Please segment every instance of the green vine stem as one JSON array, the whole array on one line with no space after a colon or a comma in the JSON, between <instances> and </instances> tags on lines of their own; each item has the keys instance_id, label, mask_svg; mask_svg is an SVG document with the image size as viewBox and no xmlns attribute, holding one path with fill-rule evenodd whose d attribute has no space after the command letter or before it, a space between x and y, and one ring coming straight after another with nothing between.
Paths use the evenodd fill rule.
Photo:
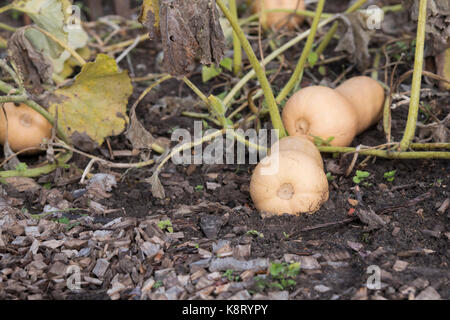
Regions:
<instances>
[{"instance_id":1,"label":"green vine stem","mask_svg":"<svg viewBox=\"0 0 450 320\"><path fill-rule=\"evenodd\" d=\"M241 73L242 61L242 50L240 42L236 32L233 31L233 52L234 56L233 61L233 67L234 75L238 77ZM229 5L231 13L232 13L236 20L238 20L238 13L236 4L236 0L229 0Z\"/></svg>"},{"instance_id":2,"label":"green vine stem","mask_svg":"<svg viewBox=\"0 0 450 320\"><path fill-rule=\"evenodd\" d=\"M317 30L318 25L324 8L325 0L319 0L316 10L315 14L305 46L302 52L301 56L295 69L291 77L279 94L276 99L276 103L281 103L284 99L291 91L301 80L301 76L303 73L304 67L311 50Z\"/></svg>"},{"instance_id":3,"label":"green vine stem","mask_svg":"<svg viewBox=\"0 0 450 320\"><path fill-rule=\"evenodd\" d=\"M381 52L382 51L378 50L375 55L375 56L373 64L373 70L371 74L372 79L378 81L379 76L378 69L380 64L381 56Z\"/></svg>"},{"instance_id":4,"label":"green vine stem","mask_svg":"<svg viewBox=\"0 0 450 320\"><path fill-rule=\"evenodd\" d=\"M363 149L357 150L356 148L348 147L337 147L321 146L323 147L318 147L319 151L327 153L357 153L363 155L373 156L385 158L390 159L450 159L450 152L436 151L414 151L410 152L392 151L385 150L367 149Z\"/></svg>"},{"instance_id":5,"label":"green vine stem","mask_svg":"<svg viewBox=\"0 0 450 320\"><path fill-rule=\"evenodd\" d=\"M12 2L11 4L9 4L0 8L0 14L11 9L13 9L14 5Z\"/></svg>"},{"instance_id":6,"label":"green vine stem","mask_svg":"<svg viewBox=\"0 0 450 320\"><path fill-rule=\"evenodd\" d=\"M34 168L28 168L25 170L16 170L0 171L0 178L17 177L25 177L32 178L51 173L58 168L65 167L67 162L72 158L72 152L64 152L66 153L59 154L56 158L56 164L48 164L40 167Z\"/></svg>"},{"instance_id":7,"label":"green vine stem","mask_svg":"<svg viewBox=\"0 0 450 320\"><path fill-rule=\"evenodd\" d=\"M317 56L320 56L326 48L336 33L338 29L339 23L335 22L327 33L322 41L319 45L315 52L316 52ZM345 13L349 13L353 12L357 10L363 5L364 5L367 0L359 0L355 3L345 11Z\"/></svg>"},{"instance_id":8,"label":"green vine stem","mask_svg":"<svg viewBox=\"0 0 450 320\"><path fill-rule=\"evenodd\" d=\"M414 137L416 127L419 108L420 94L424 54L425 31L426 27L427 0L420 0L416 44L414 67L411 92L411 97L410 102L407 122L403 137L400 143L400 150L404 151L408 149Z\"/></svg>"},{"instance_id":9,"label":"green vine stem","mask_svg":"<svg viewBox=\"0 0 450 320\"><path fill-rule=\"evenodd\" d=\"M199 119L206 120L213 122L215 125L220 126L221 126L220 122L217 120L211 117L212 116L208 113L200 113L184 111L184 112L181 113L181 115L188 117Z\"/></svg>"},{"instance_id":10,"label":"green vine stem","mask_svg":"<svg viewBox=\"0 0 450 320\"><path fill-rule=\"evenodd\" d=\"M450 150L450 143L412 143L411 145L411 149L416 150L414 149L423 150L442 149L446 149Z\"/></svg>"},{"instance_id":11,"label":"green vine stem","mask_svg":"<svg viewBox=\"0 0 450 320\"><path fill-rule=\"evenodd\" d=\"M183 80L188 87L207 105L208 106L210 105L210 101L208 99L198 87L190 81L187 77L183 77Z\"/></svg>"},{"instance_id":12,"label":"green vine stem","mask_svg":"<svg viewBox=\"0 0 450 320\"><path fill-rule=\"evenodd\" d=\"M4 23L1 23L0 21L0 29L6 30L7 31L14 32L18 29L17 28L10 26Z\"/></svg>"},{"instance_id":13,"label":"green vine stem","mask_svg":"<svg viewBox=\"0 0 450 320\"><path fill-rule=\"evenodd\" d=\"M308 37L310 30L306 30L306 31L298 35L286 43L266 57L262 62L263 67L264 66L284 52L304 39ZM255 70L252 69L235 85L224 99L223 101L226 107L230 105L234 97L244 87L247 82L255 76ZM326 25L333 21L337 18L337 14L336 16L331 17L324 20L319 23L318 28L321 28Z\"/></svg>"},{"instance_id":14,"label":"green vine stem","mask_svg":"<svg viewBox=\"0 0 450 320\"><path fill-rule=\"evenodd\" d=\"M386 138L387 143L391 143L391 127L392 123L391 116L391 111L390 107L391 99L389 95L388 97L386 97L383 109L383 128Z\"/></svg>"},{"instance_id":15,"label":"green vine stem","mask_svg":"<svg viewBox=\"0 0 450 320\"><path fill-rule=\"evenodd\" d=\"M249 42L244 33L240 27L237 21L233 16L224 3L223 0L217 0L218 5L230 23L233 29L237 35L240 41L243 48L247 55L260 83L262 89L268 106L272 122L273 128L278 130L279 139L287 135L286 133L272 89L264 71L253 50Z\"/></svg>"}]
</instances>

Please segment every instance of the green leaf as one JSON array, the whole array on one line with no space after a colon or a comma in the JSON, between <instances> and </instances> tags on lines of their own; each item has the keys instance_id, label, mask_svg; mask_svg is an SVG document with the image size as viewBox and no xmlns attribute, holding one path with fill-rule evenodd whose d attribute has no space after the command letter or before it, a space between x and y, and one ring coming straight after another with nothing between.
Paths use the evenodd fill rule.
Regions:
<instances>
[{"instance_id":1,"label":"green leaf","mask_svg":"<svg viewBox=\"0 0 450 320\"><path fill-rule=\"evenodd\" d=\"M49 109L50 113L54 115L58 109L58 122L75 144L80 138L80 134L83 138L83 143L89 143L89 139L98 145L101 145L106 137L120 134L128 123L127 110L128 99L131 94L133 89L127 71L119 72L115 59L103 54L99 54L95 62L87 63L76 77L74 83L68 87L55 90ZM78 139L76 142L73 137Z\"/></svg>"},{"instance_id":2,"label":"green leaf","mask_svg":"<svg viewBox=\"0 0 450 320\"><path fill-rule=\"evenodd\" d=\"M294 262L296 263L291 263L288 267L288 269L287 276L292 277L296 277L298 274L300 270L300 263L298 262Z\"/></svg>"},{"instance_id":3,"label":"green leaf","mask_svg":"<svg viewBox=\"0 0 450 320\"><path fill-rule=\"evenodd\" d=\"M313 51L308 55L308 62L311 68L314 67L317 62L319 57L317 53Z\"/></svg>"},{"instance_id":4,"label":"green leaf","mask_svg":"<svg viewBox=\"0 0 450 320\"><path fill-rule=\"evenodd\" d=\"M215 96L221 100L225 100L224 99L228 93L229 92L225 91Z\"/></svg>"},{"instance_id":5,"label":"green leaf","mask_svg":"<svg viewBox=\"0 0 450 320\"><path fill-rule=\"evenodd\" d=\"M357 184L358 184L362 181L356 176L353 177L353 182Z\"/></svg>"},{"instance_id":6,"label":"green leaf","mask_svg":"<svg viewBox=\"0 0 450 320\"><path fill-rule=\"evenodd\" d=\"M26 163L20 162L15 168L16 171L21 172L26 171L28 167Z\"/></svg>"},{"instance_id":7,"label":"green leaf","mask_svg":"<svg viewBox=\"0 0 450 320\"><path fill-rule=\"evenodd\" d=\"M322 65L320 66L319 66L318 70L320 75L325 76L327 72L326 68L324 68L326 67Z\"/></svg>"},{"instance_id":8,"label":"green leaf","mask_svg":"<svg viewBox=\"0 0 450 320\"><path fill-rule=\"evenodd\" d=\"M70 220L66 217L61 217L63 218L58 219L58 222L61 224L70 224Z\"/></svg>"},{"instance_id":9,"label":"green leaf","mask_svg":"<svg viewBox=\"0 0 450 320\"><path fill-rule=\"evenodd\" d=\"M393 171L385 172L384 174L384 178L391 178L395 176L396 172L396 170L391 170Z\"/></svg>"},{"instance_id":10,"label":"green leaf","mask_svg":"<svg viewBox=\"0 0 450 320\"><path fill-rule=\"evenodd\" d=\"M362 171L358 170L356 172L356 176L360 178L366 178L370 176L370 173L366 171Z\"/></svg>"},{"instance_id":11,"label":"green leaf","mask_svg":"<svg viewBox=\"0 0 450 320\"><path fill-rule=\"evenodd\" d=\"M219 67L218 69L217 67L213 65L209 67L205 65L202 68L202 80L204 84L213 78L221 74L222 73L222 69Z\"/></svg>"},{"instance_id":12,"label":"green leaf","mask_svg":"<svg viewBox=\"0 0 450 320\"><path fill-rule=\"evenodd\" d=\"M167 220L162 220L158 222L158 226L161 230L165 230L167 227L167 230L171 233L173 232L172 224L170 219L165 219ZM172 232L170 232L169 228L171 228L172 230Z\"/></svg>"},{"instance_id":13,"label":"green leaf","mask_svg":"<svg viewBox=\"0 0 450 320\"><path fill-rule=\"evenodd\" d=\"M274 277L275 277L279 276L282 272L284 268L283 264L279 263L272 263L270 266L270 275Z\"/></svg>"},{"instance_id":14,"label":"green leaf","mask_svg":"<svg viewBox=\"0 0 450 320\"><path fill-rule=\"evenodd\" d=\"M220 62L220 66L221 66L230 71L232 71L233 65L233 60L230 58L225 58Z\"/></svg>"},{"instance_id":15,"label":"green leaf","mask_svg":"<svg viewBox=\"0 0 450 320\"><path fill-rule=\"evenodd\" d=\"M272 282L271 285L271 287L277 288L281 290L284 290L284 287L278 282Z\"/></svg>"},{"instance_id":16,"label":"green leaf","mask_svg":"<svg viewBox=\"0 0 450 320\"><path fill-rule=\"evenodd\" d=\"M287 282L286 284L286 288L287 287L295 286L296 285L296 281L292 279L289 279L285 282Z\"/></svg>"},{"instance_id":17,"label":"green leaf","mask_svg":"<svg viewBox=\"0 0 450 320\"><path fill-rule=\"evenodd\" d=\"M325 140L318 136L311 135L314 139L314 144L317 146L330 146L331 141L333 141L335 137L333 136L329 137Z\"/></svg>"}]
</instances>

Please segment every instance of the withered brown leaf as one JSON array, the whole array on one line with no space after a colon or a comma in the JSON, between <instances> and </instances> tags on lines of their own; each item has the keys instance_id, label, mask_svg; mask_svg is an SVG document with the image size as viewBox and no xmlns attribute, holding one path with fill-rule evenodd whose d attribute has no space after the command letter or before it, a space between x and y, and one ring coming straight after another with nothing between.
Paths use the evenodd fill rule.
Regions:
<instances>
[{"instance_id":1,"label":"withered brown leaf","mask_svg":"<svg viewBox=\"0 0 450 320\"><path fill-rule=\"evenodd\" d=\"M19 70L19 74L22 79L29 81L33 88L38 92L42 92L42 84L52 84L53 64L44 54L36 50L26 36L25 33L28 27L24 27L17 30L8 41L8 54Z\"/></svg>"},{"instance_id":2,"label":"withered brown leaf","mask_svg":"<svg viewBox=\"0 0 450 320\"><path fill-rule=\"evenodd\" d=\"M343 22L339 26L339 30L340 40L335 50L338 51L346 51L352 55L352 60L356 63L358 70L363 71L367 69L370 65L370 55L368 49L372 31L366 28L366 18L358 13L350 13L348 14L340 15L339 19Z\"/></svg>"},{"instance_id":3,"label":"withered brown leaf","mask_svg":"<svg viewBox=\"0 0 450 320\"><path fill-rule=\"evenodd\" d=\"M219 21L219 14L217 9L215 0L160 0L158 8L153 6L151 10L144 11L144 6L141 16L141 22L149 28L150 37L154 38L158 33L161 37L164 53L164 67L170 74L176 77L183 77L194 69L196 60L205 65L215 64L218 65L224 56L225 40Z\"/></svg>"}]
</instances>

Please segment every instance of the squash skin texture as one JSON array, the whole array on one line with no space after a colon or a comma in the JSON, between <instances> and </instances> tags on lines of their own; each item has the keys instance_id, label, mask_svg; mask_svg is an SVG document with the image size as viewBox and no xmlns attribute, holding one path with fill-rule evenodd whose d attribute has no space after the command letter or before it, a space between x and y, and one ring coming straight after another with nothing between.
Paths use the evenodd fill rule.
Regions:
<instances>
[{"instance_id":1,"label":"squash skin texture","mask_svg":"<svg viewBox=\"0 0 450 320\"><path fill-rule=\"evenodd\" d=\"M305 136L288 136L279 140L273 144L270 151L271 153L289 150L301 152L310 157L313 158L322 169L324 168L322 156L316 146Z\"/></svg>"},{"instance_id":2,"label":"squash skin texture","mask_svg":"<svg viewBox=\"0 0 450 320\"><path fill-rule=\"evenodd\" d=\"M293 215L305 213L313 213L317 211L324 202L328 200L329 195L327 178L322 168L318 165L314 159L298 151L284 150L272 154L261 161L256 167L253 173L250 184L250 193L256 208L261 211L276 215L289 214ZM278 170L266 171L272 164L275 169L278 164ZM286 192L285 185L289 185L288 191L292 191L292 195Z\"/></svg>"},{"instance_id":3,"label":"squash skin texture","mask_svg":"<svg viewBox=\"0 0 450 320\"><path fill-rule=\"evenodd\" d=\"M289 17L292 14L285 12L270 12L263 15L265 16L262 20L264 28L272 28L276 30L282 26L286 26L289 30L293 30L302 24L304 20L304 17L297 15L293 15ZM261 2L264 2L264 6L265 10L278 9L305 10L305 5L304 0L296 1L298 0L254 0L252 5L252 9L253 13L258 13L261 9Z\"/></svg>"},{"instance_id":4,"label":"squash skin texture","mask_svg":"<svg viewBox=\"0 0 450 320\"><path fill-rule=\"evenodd\" d=\"M297 91L287 102L282 112L282 119L286 129L291 136L299 136L306 135L311 141L315 141L313 136L317 136L326 141L331 137L335 137L330 143L331 146L345 147L350 145L357 132L358 119L352 104L344 97L333 89L322 86L310 86Z\"/></svg>"},{"instance_id":5,"label":"squash skin texture","mask_svg":"<svg viewBox=\"0 0 450 320\"><path fill-rule=\"evenodd\" d=\"M361 133L376 123L382 118L385 95L383 87L375 80L369 77L363 76L359 76L348 79L335 89L339 93L345 97L353 106L358 117L357 134Z\"/></svg>"},{"instance_id":6,"label":"squash skin texture","mask_svg":"<svg viewBox=\"0 0 450 320\"><path fill-rule=\"evenodd\" d=\"M21 104L16 107L14 103L5 103L3 107L6 113L8 120L8 141L12 151L17 152L30 147L37 147L42 143L45 138L50 138L51 136L52 125L40 114L25 104ZM6 120L2 109L0 111L0 144L4 144L6 140ZM39 152L39 150L26 151L25 154L34 154Z\"/></svg>"}]
</instances>

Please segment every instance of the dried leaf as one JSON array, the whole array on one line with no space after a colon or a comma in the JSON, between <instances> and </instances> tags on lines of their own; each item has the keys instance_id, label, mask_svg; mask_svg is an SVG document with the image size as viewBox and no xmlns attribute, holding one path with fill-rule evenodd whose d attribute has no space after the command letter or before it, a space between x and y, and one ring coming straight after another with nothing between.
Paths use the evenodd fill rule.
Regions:
<instances>
[{"instance_id":1,"label":"dried leaf","mask_svg":"<svg viewBox=\"0 0 450 320\"><path fill-rule=\"evenodd\" d=\"M70 22L71 8L72 3L68 0L17 0L12 3L14 9L27 14L33 21L36 25L45 30L74 50L82 48L86 46L88 41L88 35L82 28L80 24L75 27L67 28L67 23ZM24 35L35 51L44 56L47 61L51 61L53 67L52 72L58 74L63 71L65 62L71 57L70 53L38 30L29 27L24 31ZM42 78L45 75L41 74ZM27 78L25 73L25 80Z\"/></svg>"},{"instance_id":2,"label":"dried leaf","mask_svg":"<svg viewBox=\"0 0 450 320\"><path fill-rule=\"evenodd\" d=\"M366 29L368 16L361 13L357 12L339 16L343 23L339 25L340 40L335 50L338 51L346 51L352 55L352 60L356 62L357 68L361 71L366 70L371 64L368 48L370 40L370 30Z\"/></svg>"},{"instance_id":3,"label":"dried leaf","mask_svg":"<svg viewBox=\"0 0 450 320\"><path fill-rule=\"evenodd\" d=\"M162 199L165 198L165 193L164 188L161 183L158 176L158 171L156 171L151 177L146 179L146 182L150 184L151 184L151 189L152 195L156 198Z\"/></svg>"},{"instance_id":4,"label":"dried leaf","mask_svg":"<svg viewBox=\"0 0 450 320\"><path fill-rule=\"evenodd\" d=\"M437 73L441 76L447 79L450 79L450 48L449 48L439 54L435 57L437 70ZM450 90L450 83L444 81L440 81L440 86L441 90Z\"/></svg>"},{"instance_id":5,"label":"dried leaf","mask_svg":"<svg viewBox=\"0 0 450 320\"><path fill-rule=\"evenodd\" d=\"M130 123L128 128L125 134L128 140L132 143L133 149L149 149L155 140L151 133L147 131L137 118L134 108L130 113Z\"/></svg>"},{"instance_id":6,"label":"dried leaf","mask_svg":"<svg viewBox=\"0 0 450 320\"><path fill-rule=\"evenodd\" d=\"M161 35L164 53L164 65L168 72L175 76L182 77L194 69L196 59L205 65L215 64L218 65L224 55L225 40L219 20L219 15L216 5L215 0L161 0L158 7L153 0L149 0L144 2L140 20L149 30L150 36L152 38L159 34Z\"/></svg>"},{"instance_id":7,"label":"dried leaf","mask_svg":"<svg viewBox=\"0 0 450 320\"><path fill-rule=\"evenodd\" d=\"M443 120L438 123L434 122L430 124L426 124L418 123L417 126L419 129L419 135L420 139L431 137L434 142L446 143L449 141L450 127L450 115L447 115Z\"/></svg>"},{"instance_id":8,"label":"dried leaf","mask_svg":"<svg viewBox=\"0 0 450 320\"><path fill-rule=\"evenodd\" d=\"M55 90L49 111L54 115L58 106L58 122L64 129L74 144L84 150L91 151L93 145L101 145L106 137L120 134L124 130L128 120L126 110L128 99L132 92L132 87L130 79L126 71L119 72L115 60L106 55L100 54L95 61L86 64L71 86ZM92 145L86 142L92 140Z\"/></svg>"},{"instance_id":9,"label":"dried leaf","mask_svg":"<svg viewBox=\"0 0 450 320\"><path fill-rule=\"evenodd\" d=\"M360 210L356 210L357 215L362 223L367 224L369 230L373 230L378 229L386 225L386 222L372 210L371 209L367 210L359 209Z\"/></svg>"},{"instance_id":10,"label":"dried leaf","mask_svg":"<svg viewBox=\"0 0 450 320\"><path fill-rule=\"evenodd\" d=\"M433 55L437 54L450 47L450 0L428 0L427 7L427 14L426 29L427 39L430 39L432 44L431 48L433 52L429 53ZM418 19L419 0L404 0L403 5L405 9L410 11L410 16L413 21L417 21Z\"/></svg>"},{"instance_id":11,"label":"dried leaf","mask_svg":"<svg viewBox=\"0 0 450 320\"><path fill-rule=\"evenodd\" d=\"M34 89L42 91L42 84L52 84L53 65L50 59L42 53L42 51L36 49L24 33L30 28L28 26L17 30L11 37L8 42L8 55L14 62L18 69L21 78L30 82Z\"/></svg>"}]
</instances>

